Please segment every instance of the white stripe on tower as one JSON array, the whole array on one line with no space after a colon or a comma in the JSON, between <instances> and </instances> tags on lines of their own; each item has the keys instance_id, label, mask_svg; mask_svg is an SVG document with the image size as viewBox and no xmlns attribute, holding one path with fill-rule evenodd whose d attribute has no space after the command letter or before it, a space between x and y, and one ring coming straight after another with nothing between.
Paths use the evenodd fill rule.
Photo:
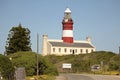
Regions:
<instances>
[{"instance_id":1,"label":"white stripe on tower","mask_svg":"<svg viewBox=\"0 0 120 80\"><path fill-rule=\"evenodd\" d=\"M63 34L62 37L73 37L73 30L63 30Z\"/></svg>"}]
</instances>

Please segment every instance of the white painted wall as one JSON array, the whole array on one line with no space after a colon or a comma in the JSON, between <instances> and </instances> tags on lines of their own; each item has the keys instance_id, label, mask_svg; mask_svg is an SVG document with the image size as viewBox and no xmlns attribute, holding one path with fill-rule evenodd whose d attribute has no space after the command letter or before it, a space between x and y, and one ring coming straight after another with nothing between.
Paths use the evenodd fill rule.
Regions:
<instances>
[{"instance_id":1,"label":"white painted wall","mask_svg":"<svg viewBox=\"0 0 120 80\"><path fill-rule=\"evenodd\" d=\"M43 35L43 39L42 46L42 55L45 56L46 56L48 52L47 53L48 49L47 51L48 44L47 46L48 41L46 40L48 40L48 36L47 35Z\"/></svg>"},{"instance_id":2,"label":"white painted wall","mask_svg":"<svg viewBox=\"0 0 120 80\"><path fill-rule=\"evenodd\" d=\"M92 53L91 52L96 50L93 48L82 48L71 47L51 47L51 54L59 55L63 55L76 54L86 54L86 49L88 53ZM53 52L53 48L56 50L54 51ZM61 49L61 51L58 50ZM82 49L82 51L81 53L81 49ZM66 48L66 53L65 51Z\"/></svg>"}]
</instances>

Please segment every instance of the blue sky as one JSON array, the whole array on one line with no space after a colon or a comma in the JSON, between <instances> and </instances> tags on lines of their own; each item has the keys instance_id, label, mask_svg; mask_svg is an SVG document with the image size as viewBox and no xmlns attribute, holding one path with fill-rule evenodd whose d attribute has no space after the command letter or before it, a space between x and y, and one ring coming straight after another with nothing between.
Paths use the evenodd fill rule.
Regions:
<instances>
[{"instance_id":1,"label":"blue sky","mask_svg":"<svg viewBox=\"0 0 120 80\"><path fill-rule=\"evenodd\" d=\"M61 23L63 18L65 9L68 7L71 9L72 13L72 17L74 21L74 39L77 40L85 40L87 36L91 36L92 38L92 43L96 46L96 50L98 51L102 50L115 52L118 53L118 48L120 45L120 0L0 0L0 53L4 53L5 49L6 41L8 36L9 30L14 26L18 26L20 22L21 23L23 27L29 28L31 32L31 40L32 46L31 46L33 51L36 52L36 37L38 32L40 37L39 42L39 49L40 47L39 54L41 51L42 35L45 34L47 34L50 40L51 39L61 39L62 35L62 23Z\"/></svg>"}]
</instances>

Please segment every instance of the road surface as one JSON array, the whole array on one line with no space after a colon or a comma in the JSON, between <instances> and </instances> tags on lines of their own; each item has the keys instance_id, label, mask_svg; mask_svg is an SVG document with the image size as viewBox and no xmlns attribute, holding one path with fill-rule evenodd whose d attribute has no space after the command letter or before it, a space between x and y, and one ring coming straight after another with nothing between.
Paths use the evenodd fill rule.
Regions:
<instances>
[{"instance_id":1,"label":"road surface","mask_svg":"<svg viewBox=\"0 0 120 80\"><path fill-rule=\"evenodd\" d=\"M65 80L120 80L120 76L110 75L99 75L85 74L60 74L60 76L64 77L64 79ZM56 79L57 80L63 80L63 79Z\"/></svg>"}]
</instances>

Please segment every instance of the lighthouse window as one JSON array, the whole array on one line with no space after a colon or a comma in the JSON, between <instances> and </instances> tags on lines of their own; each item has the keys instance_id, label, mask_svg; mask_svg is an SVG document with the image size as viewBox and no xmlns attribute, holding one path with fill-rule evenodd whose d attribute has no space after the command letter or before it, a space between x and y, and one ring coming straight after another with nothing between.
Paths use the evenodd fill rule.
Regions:
<instances>
[{"instance_id":1,"label":"lighthouse window","mask_svg":"<svg viewBox=\"0 0 120 80\"><path fill-rule=\"evenodd\" d=\"M53 52L55 52L55 48L53 48Z\"/></svg>"}]
</instances>

